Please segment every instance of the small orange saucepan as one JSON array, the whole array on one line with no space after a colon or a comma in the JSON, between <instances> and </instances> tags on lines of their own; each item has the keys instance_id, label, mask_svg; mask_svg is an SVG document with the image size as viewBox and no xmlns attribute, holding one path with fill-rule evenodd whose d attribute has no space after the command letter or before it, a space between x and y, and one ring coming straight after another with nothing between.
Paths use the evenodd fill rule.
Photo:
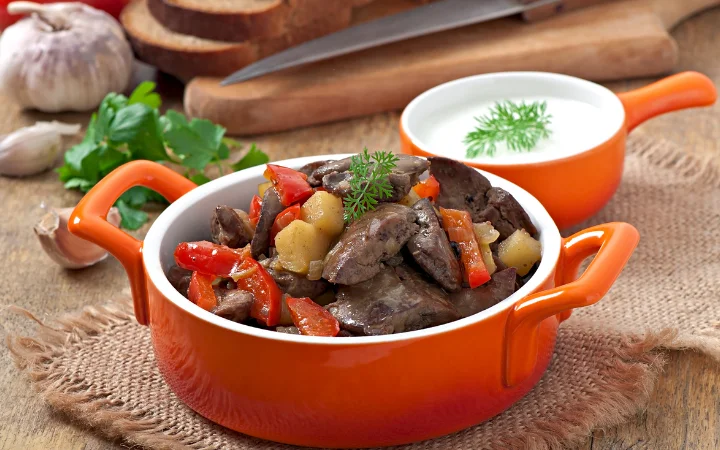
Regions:
<instances>
[{"instance_id":1,"label":"small orange saucepan","mask_svg":"<svg viewBox=\"0 0 720 450\"><path fill-rule=\"evenodd\" d=\"M582 222L597 213L614 195L622 176L627 134L646 120L661 114L685 108L710 105L716 101L717 93L712 81L700 73L686 72L672 76L640 89L617 95L600 85L581 79L560 74L537 72L502 72L467 77L436 86L417 97L404 109L400 122L402 152L423 156L439 155L458 159L469 165L494 173L526 189L546 207L561 230ZM506 100L528 103L545 102L550 119L550 137L542 140L534 151L522 152L503 151L499 146L494 155L468 153L468 143L464 142L467 134L477 126L475 117L488 117L490 106L496 102Z\"/></svg>"},{"instance_id":2,"label":"small orange saucepan","mask_svg":"<svg viewBox=\"0 0 720 450\"><path fill-rule=\"evenodd\" d=\"M499 414L527 393L538 382L551 360L559 323L568 318L572 309L594 304L607 292L638 244L638 232L624 222L598 225L563 240L554 222L541 203L524 190L497 176L484 173L493 185L508 190L526 210L539 231L543 257L535 275L511 297L473 316L434 328L384 336L333 338L290 335L251 327L223 319L193 304L173 288L165 273L174 264L173 252L178 242L208 239L210 214L219 203L246 209L263 178L263 166L231 174L198 187L168 168L146 161L125 164L100 181L79 204L70 219L70 232L110 250L124 265L130 278L137 320L150 328L156 363L169 386L184 403L208 419L239 432L278 442L317 447L367 447L409 443L448 434L479 423ZM156 190L173 203L155 220L142 243L105 221L108 210L123 192L138 184ZM312 161L349 156L324 155L276 162L296 169ZM582 276L576 280L580 263L593 253L597 255Z\"/></svg>"}]
</instances>

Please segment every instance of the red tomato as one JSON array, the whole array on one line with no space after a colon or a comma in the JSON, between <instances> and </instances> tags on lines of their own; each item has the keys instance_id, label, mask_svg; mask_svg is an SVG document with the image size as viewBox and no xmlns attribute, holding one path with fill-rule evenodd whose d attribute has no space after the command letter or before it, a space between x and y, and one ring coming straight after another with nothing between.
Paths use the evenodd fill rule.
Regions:
<instances>
[{"instance_id":1,"label":"red tomato","mask_svg":"<svg viewBox=\"0 0 720 450\"><path fill-rule=\"evenodd\" d=\"M293 221L300 218L300 207L299 203L289 207L282 211L276 218L272 226L270 234L271 244L269 245L274 246L275 237L280 231L286 227Z\"/></svg>"},{"instance_id":2,"label":"red tomato","mask_svg":"<svg viewBox=\"0 0 720 450\"><path fill-rule=\"evenodd\" d=\"M417 184L412 189L422 198L429 198L433 201L437 199L440 191L440 187L439 183L434 176L431 175L428 179Z\"/></svg>"},{"instance_id":3,"label":"red tomato","mask_svg":"<svg viewBox=\"0 0 720 450\"><path fill-rule=\"evenodd\" d=\"M252 293L254 297L250 315L257 320L268 326L275 326L279 323L282 307L282 292L270 274L255 260L251 258L245 258L239 267L238 273L245 273L248 275L237 279L236 282L238 288Z\"/></svg>"},{"instance_id":4,"label":"red tomato","mask_svg":"<svg viewBox=\"0 0 720 450\"><path fill-rule=\"evenodd\" d=\"M197 242L184 242L179 244L176 248L174 255L176 263L181 267L185 269L199 272L208 275L219 276L228 278L239 271L238 267L245 256L243 249L235 249L205 241Z\"/></svg>"},{"instance_id":5,"label":"red tomato","mask_svg":"<svg viewBox=\"0 0 720 450\"><path fill-rule=\"evenodd\" d=\"M321 306L314 302L309 298L299 298L287 297L286 302L294 324L300 331L304 335L333 337L338 334L340 330L338 321L331 313Z\"/></svg>"},{"instance_id":6,"label":"red tomato","mask_svg":"<svg viewBox=\"0 0 720 450\"><path fill-rule=\"evenodd\" d=\"M276 165L268 164L264 176L271 181L280 197L281 203L287 207L297 202L302 202L312 195L314 191L307 181L307 175L292 169Z\"/></svg>"},{"instance_id":7,"label":"red tomato","mask_svg":"<svg viewBox=\"0 0 720 450\"><path fill-rule=\"evenodd\" d=\"M211 311L217 304L217 299L212 284L215 276L202 274L198 272L193 272L191 278L188 294L191 301L206 310Z\"/></svg>"},{"instance_id":8,"label":"red tomato","mask_svg":"<svg viewBox=\"0 0 720 450\"><path fill-rule=\"evenodd\" d=\"M262 200L258 195L254 195L252 199L250 204L250 208L248 216L251 223L256 226L259 219L261 208Z\"/></svg>"},{"instance_id":9,"label":"red tomato","mask_svg":"<svg viewBox=\"0 0 720 450\"><path fill-rule=\"evenodd\" d=\"M450 240L455 242L459 245L465 275L471 288L478 287L491 279L490 275L485 265L473 229L472 222L469 212L442 208L441 206L440 211L443 223L443 227L447 233Z\"/></svg>"}]
</instances>

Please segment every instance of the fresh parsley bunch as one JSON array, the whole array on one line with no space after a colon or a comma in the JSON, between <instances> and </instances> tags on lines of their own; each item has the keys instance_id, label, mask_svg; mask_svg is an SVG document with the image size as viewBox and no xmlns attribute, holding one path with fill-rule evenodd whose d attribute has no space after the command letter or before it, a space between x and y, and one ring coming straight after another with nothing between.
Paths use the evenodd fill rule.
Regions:
<instances>
[{"instance_id":1,"label":"fresh parsley bunch","mask_svg":"<svg viewBox=\"0 0 720 450\"><path fill-rule=\"evenodd\" d=\"M132 93L129 98L117 93L110 93L103 100L97 113L93 114L82 142L67 151L64 158L65 164L58 169L60 180L64 182L67 189L76 189L86 192L105 176L121 165L132 160L166 161L181 165L187 169L185 175L195 183L202 184L209 181L202 171L210 164L217 164L222 171L221 163L230 157L230 146L237 147L239 143L224 136L227 129L208 120L198 119L188 120L183 114L169 109L164 116L160 114L161 98L155 91L155 82L142 82ZM121 227L132 230L139 229L148 219L148 214L138 209L148 202L165 202L164 198L152 190L142 187L134 187L123 194L116 203L122 219ZM267 163L270 158L253 144L245 156L238 162L231 166L233 171Z\"/></svg>"}]
</instances>

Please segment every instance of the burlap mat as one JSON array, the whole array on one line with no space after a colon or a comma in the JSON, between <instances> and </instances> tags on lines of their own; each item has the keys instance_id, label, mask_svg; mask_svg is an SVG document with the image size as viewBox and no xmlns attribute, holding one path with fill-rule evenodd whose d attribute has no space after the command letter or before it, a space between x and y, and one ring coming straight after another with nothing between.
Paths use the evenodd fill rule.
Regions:
<instances>
[{"instance_id":1,"label":"burlap mat","mask_svg":"<svg viewBox=\"0 0 720 450\"><path fill-rule=\"evenodd\" d=\"M403 447L407 449L540 449L559 448L578 443L595 428L616 425L642 407L664 362L658 348L695 348L720 359L720 222L720 172L716 163L692 158L677 149L637 138L631 141L623 184L612 202L587 225L609 221L628 221L641 231L641 242L629 265L609 295L598 304L578 311L561 326L553 361L546 375L532 392L506 412L484 424L438 439ZM36 337L9 336L8 343L18 366L28 374L33 385L50 405L111 438L122 438L130 444L159 448L288 449L292 447L254 439L216 426L184 406L167 387L155 367L149 330L133 321L128 298L122 298L105 307L93 307L50 324L40 324Z\"/></svg>"}]
</instances>

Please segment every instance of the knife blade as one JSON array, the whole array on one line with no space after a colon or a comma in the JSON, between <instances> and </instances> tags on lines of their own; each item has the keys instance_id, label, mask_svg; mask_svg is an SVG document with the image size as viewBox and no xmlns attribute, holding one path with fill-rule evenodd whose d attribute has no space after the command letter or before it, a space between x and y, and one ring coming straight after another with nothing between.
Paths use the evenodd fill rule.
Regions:
<instances>
[{"instance_id":1,"label":"knife blade","mask_svg":"<svg viewBox=\"0 0 720 450\"><path fill-rule=\"evenodd\" d=\"M272 55L247 66L229 76L221 82L222 87L255 78L270 73L403 40L526 12L535 8L558 2L558 0L538 0L531 2L524 0L442 0L357 25L304 43Z\"/></svg>"}]
</instances>

